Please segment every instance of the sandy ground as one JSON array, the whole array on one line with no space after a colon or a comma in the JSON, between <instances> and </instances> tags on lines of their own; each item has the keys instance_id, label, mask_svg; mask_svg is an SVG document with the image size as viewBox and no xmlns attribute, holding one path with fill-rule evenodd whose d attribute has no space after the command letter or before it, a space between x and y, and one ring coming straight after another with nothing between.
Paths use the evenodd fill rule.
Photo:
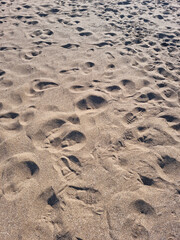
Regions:
<instances>
[{"instance_id":1,"label":"sandy ground","mask_svg":"<svg viewBox=\"0 0 180 240\"><path fill-rule=\"evenodd\" d=\"M180 69L179 60L180 34L180 4L175 0L152 1L148 0L69 0L65 1L13 0L0 0L0 240L171 240L180 240L180 234L180 91L179 81Z\"/></svg>"}]
</instances>

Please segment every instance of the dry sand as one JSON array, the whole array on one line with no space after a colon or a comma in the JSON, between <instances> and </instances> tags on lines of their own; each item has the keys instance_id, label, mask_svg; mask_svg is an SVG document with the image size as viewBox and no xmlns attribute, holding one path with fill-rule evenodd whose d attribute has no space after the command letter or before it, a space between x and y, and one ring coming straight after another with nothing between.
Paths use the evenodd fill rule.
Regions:
<instances>
[{"instance_id":1,"label":"dry sand","mask_svg":"<svg viewBox=\"0 0 180 240\"><path fill-rule=\"evenodd\" d=\"M15 0L0 0L0 181L0 240L171 240L180 240L180 122L179 54L180 40L179 1L173 0L152 1L148 0L69 0L65 1Z\"/></svg>"}]
</instances>

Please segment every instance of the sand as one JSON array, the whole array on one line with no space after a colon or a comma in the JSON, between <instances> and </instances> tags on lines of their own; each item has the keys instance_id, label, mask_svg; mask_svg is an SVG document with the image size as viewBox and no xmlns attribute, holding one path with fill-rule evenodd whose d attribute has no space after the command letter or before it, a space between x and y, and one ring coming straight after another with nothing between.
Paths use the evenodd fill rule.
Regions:
<instances>
[{"instance_id":1,"label":"sand","mask_svg":"<svg viewBox=\"0 0 180 240\"><path fill-rule=\"evenodd\" d=\"M180 240L180 92L179 79L180 71L179 58L180 36L180 3L174 0L159 0L155 1L145 0L69 0L65 1L15 0L0 1L0 209L0 240L171 240Z\"/></svg>"}]
</instances>

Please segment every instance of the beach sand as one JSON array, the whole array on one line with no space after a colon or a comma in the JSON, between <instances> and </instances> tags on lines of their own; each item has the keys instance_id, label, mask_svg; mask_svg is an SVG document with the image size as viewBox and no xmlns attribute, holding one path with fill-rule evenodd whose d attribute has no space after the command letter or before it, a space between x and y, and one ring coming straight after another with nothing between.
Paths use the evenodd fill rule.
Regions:
<instances>
[{"instance_id":1,"label":"beach sand","mask_svg":"<svg viewBox=\"0 0 180 240\"><path fill-rule=\"evenodd\" d=\"M180 92L179 78L180 72L179 58L180 54L180 8L179 1L171 0L152 1L148 0L78 0L56 1L22 0L0 0L0 240L180 240Z\"/></svg>"}]
</instances>

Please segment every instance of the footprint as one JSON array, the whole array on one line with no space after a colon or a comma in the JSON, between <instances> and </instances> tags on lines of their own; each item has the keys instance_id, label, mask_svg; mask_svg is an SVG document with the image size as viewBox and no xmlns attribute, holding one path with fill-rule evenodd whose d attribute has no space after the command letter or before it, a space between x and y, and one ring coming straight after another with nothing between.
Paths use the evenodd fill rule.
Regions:
<instances>
[{"instance_id":1,"label":"footprint","mask_svg":"<svg viewBox=\"0 0 180 240\"><path fill-rule=\"evenodd\" d=\"M78 116L75 114L71 115L70 118L69 116L67 120L73 124L80 124L80 120Z\"/></svg>"},{"instance_id":2,"label":"footprint","mask_svg":"<svg viewBox=\"0 0 180 240\"><path fill-rule=\"evenodd\" d=\"M52 30L48 29L44 29L43 32L44 34L50 36L54 34Z\"/></svg>"},{"instance_id":3,"label":"footprint","mask_svg":"<svg viewBox=\"0 0 180 240\"><path fill-rule=\"evenodd\" d=\"M84 141L85 139L84 133L83 135L81 132L75 130L73 131L72 131L63 138L62 146L65 147L73 145L77 143L80 143Z\"/></svg>"},{"instance_id":4,"label":"footprint","mask_svg":"<svg viewBox=\"0 0 180 240\"><path fill-rule=\"evenodd\" d=\"M148 91L147 89L143 91L145 92L143 93L142 93L137 97L136 101L138 102L145 103L152 100L161 100L162 98L160 94L158 93L154 93L156 92Z\"/></svg>"},{"instance_id":5,"label":"footprint","mask_svg":"<svg viewBox=\"0 0 180 240\"><path fill-rule=\"evenodd\" d=\"M76 49L80 47L80 45L78 44L71 44L69 43L65 45L60 46L66 49Z\"/></svg>"},{"instance_id":6,"label":"footprint","mask_svg":"<svg viewBox=\"0 0 180 240\"><path fill-rule=\"evenodd\" d=\"M136 88L135 84L132 80L124 79L122 80L120 81L122 82L120 82L122 86L122 89L124 89L129 93L134 93Z\"/></svg>"},{"instance_id":7,"label":"footprint","mask_svg":"<svg viewBox=\"0 0 180 240\"><path fill-rule=\"evenodd\" d=\"M72 240L73 239L72 236L70 232L65 232L67 233L59 233L58 236L57 234L55 239L58 240ZM78 240L82 240L77 238L76 238Z\"/></svg>"},{"instance_id":8,"label":"footprint","mask_svg":"<svg viewBox=\"0 0 180 240\"><path fill-rule=\"evenodd\" d=\"M45 91L52 88L57 87L60 85L55 82L51 81L47 79L36 79L32 81L31 80L30 87L28 89L27 94L28 96L35 97L39 97L43 95Z\"/></svg>"},{"instance_id":9,"label":"footprint","mask_svg":"<svg viewBox=\"0 0 180 240\"><path fill-rule=\"evenodd\" d=\"M105 33L105 35L114 36L116 36L118 34L111 32L107 33Z\"/></svg>"},{"instance_id":10,"label":"footprint","mask_svg":"<svg viewBox=\"0 0 180 240\"><path fill-rule=\"evenodd\" d=\"M26 125L31 122L34 118L35 112L33 109L29 109L27 110L21 114L20 118L20 122L22 125Z\"/></svg>"},{"instance_id":11,"label":"footprint","mask_svg":"<svg viewBox=\"0 0 180 240\"><path fill-rule=\"evenodd\" d=\"M6 89L12 86L13 85L13 81L9 80L4 80L2 79L4 78L0 79L0 84L3 89Z\"/></svg>"},{"instance_id":12,"label":"footprint","mask_svg":"<svg viewBox=\"0 0 180 240\"><path fill-rule=\"evenodd\" d=\"M155 183L153 179L146 176L144 176L140 175L141 180L143 184L147 186L151 186L155 184L153 183Z\"/></svg>"},{"instance_id":13,"label":"footprint","mask_svg":"<svg viewBox=\"0 0 180 240\"><path fill-rule=\"evenodd\" d=\"M50 11L51 13L55 14L60 11L59 10L58 8L52 8Z\"/></svg>"},{"instance_id":14,"label":"footprint","mask_svg":"<svg viewBox=\"0 0 180 240\"><path fill-rule=\"evenodd\" d=\"M70 74L74 72L79 71L79 68L71 68L73 69L61 70L60 73L63 74Z\"/></svg>"},{"instance_id":15,"label":"footprint","mask_svg":"<svg viewBox=\"0 0 180 240\"><path fill-rule=\"evenodd\" d=\"M115 59L115 57L113 56L114 55L109 52L107 52L105 53L108 59L111 60Z\"/></svg>"},{"instance_id":16,"label":"footprint","mask_svg":"<svg viewBox=\"0 0 180 240\"><path fill-rule=\"evenodd\" d=\"M175 122L179 120L178 118L172 115L166 114L165 115L161 115L160 118L162 118L166 120L168 122Z\"/></svg>"},{"instance_id":17,"label":"footprint","mask_svg":"<svg viewBox=\"0 0 180 240\"><path fill-rule=\"evenodd\" d=\"M165 88L164 87L163 94L165 97L166 98L169 100L176 100L177 98L177 93L173 90L169 88Z\"/></svg>"},{"instance_id":18,"label":"footprint","mask_svg":"<svg viewBox=\"0 0 180 240\"><path fill-rule=\"evenodd\" d=\"M30 25L35 25L39 23L39 22L35 20L33 21L28 21L27 24Z\"/></svg>"},{"instance_id":19,"label":"footprint","mask_svg":"<svg viewBox=\"0 0 180 240\"><path fill-rule=\"evenodd\" d=\"M26 132L27 136L32 140L36 147L41 149L42 148L50 147L51 150L52 146L51 145L57 144L56 141L55 133L56 135L59 131L59 135L63 133L62 127L67 124L69 127L69 123L68 125L65 120L62 119L62 116L59 117L59 116L60 115L55 112L54 114L51 112L50 116L42 114L40 115L36 115L36 117L28 126L27 124ZM50 143L50 138L51 136L52 143ZM67 127L66 125L65 129L65 131Z\"/></svg>"},{"instance_id":20,"label":"footprint","mask_svg":"<svg viewBox=\"0 0 180 240\"><path fill-rule=\"evenodd\" d=\"M58 151L61 149L67 149L72 150L75 148L76 150L82 148L85 142L86 138L84 134L77 130L72 130L72 132L69 128L68 132L64 131L56 131L48 136L45 141L45 147L49 149L50 151L51 149L54 150Z\"/></svg>"},{"instance_id":21,"label":"footprint","mask_svg":"<svg viewBox=\"0 0 180 240\"><path fill-rule=\"evenodd\" d=\"M148 236L149 234L145 227L142 226L142 224L146 218L149 220L155 216L156 216L155 209L149 203L142 199L141 199L140 195L138 198L138 193L128 192L123 192L115 194L114 195L109 202L109 204L107 212L107 220L109 227L111 236L113 236L113 239L119 239L119 236L122 236L122 239L137 239L149 239Z\"/></svg>"},{"instance_id":22,"label":"footprint","mask_svg":"<svg viewBox=\"0 0 180 240\"><path fill-rule=\"evenodd\" d=\"M85 29L81 27L77 27L76 30L80 32L81 32Z\"/></svg>"},{"instance_id":23,"label":"footprint","mask_svg":"<svg viewBox=\"0 0 180 240\"><path fill-rule=\"evenodd\" d=\"M107 103L107 102L103 97L95 95L89 95L89 96L77 102L77 107L81 110L85 110L98 109L106 105Z\"/></svg>"},{"instance_id":24,"label":"footprint","mask_svg":"<svg viewBox=\"0 0 180 240\"><path fill-rule=\"evenodd\" d=\"M164 173L173 177L177 179L179 178L180 174L180 162L175 159L176 158L171 157L168 155L163 155L162 157L158 159L158 164L162 169Z\"/></svg>"},{"instance_id":25,"label":"footprint","mask_svg":"<svg viewBox=\"0 0 180 240\"><path fill-rule=\"evenodd\" d=\"M5 75L6 72L4 70L0 69L0 77L3 77L1 76Z\"/></svg>"},{"instance_id":26,"label":"footprint","mask_svg":"<svg viewBox=\"0 0 180 240\"><path fill-rule=\"evenodd\" d=\"M87 68L91 68L95 66L96 65L92 62L86 62L85 65Z\"/></svg>"},{"instance_id":27,"label":"footprint","mask_svg":"<svg viewBox=\"0 0 180 240\"><path fill-rule=\"evenodd\" d=\"M51 119L47 121L42 125L43 129L46 133L47 135L48 133L48 132L55 129L59 129L64 123L65 125L65 121L63 119L59 118L55 118Z\"/></svg>"},{"instance_id":28,"label":"footprint","mask_svg":"<svg viewBox=\"0 0 180 240\"><path fill-rule=\"evenodd\" d=\"M43 240L56 239L53 237L54 233L54 223L51 223L50 219L52 218L45 216L47 215L42 216L42 218L39 218L39 216L36 209L34 213L34 214L38 217L34 217L34 221L33 221L29 219L22 223L23 229L23 231L18 231L18 238L21 239L28 239L39 240L39 237L43 239ZM43 215L45 211L46 212L47 212L46 208L44 212L43 210ZM38 209L40 213L40 208L38 208ZM33 211L32 208L31 211ZM51 210L49 209L48 209L49 211ZM42 214L42 209L41 212ZM24 214L25 216L25 213Z\"/></svg>"},{"instance_id":29,"label":"footprint","mask_svg":"<svg viewBox=\"0 0 180 240\"><path fill-rule=\"evenodd\" d=\"M134 140L135 139L134 132L130 130L125 130L125 132L123 134L123 139L126 140Z\"/></svg>"},{"instance_id":30,"label":"footprint","mask_svg":"<svg viewBox=\"0 0 180 240\"><path fill-rule=\"evenodd\" d=\"M142 136L138 138L138 141L147 145L148 146L152 146L165 145L175 145L177 143L173 137L171 135L164 131L159 128L155 127L157 128L148 128L147 130L143 131L143 135Z\"/></svg>"},{"instance_id":31,"label":"footprint","mask_svg":"<svg viewBox=\"0 0 180 240\"><path fill-rule=\"evenodd\" d=\"M94 45L101 48L102 47L110 45L108 46L114 46L110 43L105 41L106 42L103 42L95 44Z\"/></svg>"},{"instance_id":32,"label":"footprint","mask_svg":"<svg viewBox=\"0 0 180 240\"><path fill-rule=\"evenodd\" d=\"M171 76L171 73L170 73L163 68L161 67L160 66L157 70L159 74L163 75L163 77L167 77L166 78Z\"/></svg>"},{"instance_id":33,"label":"footprint","mask_svg":"<svg viewBox=\"0 0 180 240\"><path fill-rule=\"evenodd\" d=\"M71 88L71 90L76 92L80 92L85 90L85 86L81 85L73 85Z\"/></svg>"},{"instance_id":34,"label":"footprint","mask_svg":"<svg viewBox=\"0 0 180 240\"><path fill-rule=\"evenodd\" d=\"M77 164L80 168L81 164L81 163L77 157L73 155L69 155L71 156L68 156L69 160L75 164Z\"/></svg>"},{"instance_id":35,"label":"footprint","mask_svg":"<svg viewBox=\"0 0 180 240\"><path fill-rule=\"evenodd\" d=\"M155 213L155 211L153 207L148 203L141 199L140 199L138 200L137 200L132 203L131 203L133 207L138 213L148 215L154 215Z\"/></svg>"},{"instance_id":36,"label":"footprint","mask_svg":"<svg viewBox=\"0 0 180 240\"><path fill-rule=\"evenodd\" d=\"M43 200L45 204L47 204L54 208L57 207L57 206L59 202L59 200L55 193L54 189L51 187L49 188L47 188L44 192L40 194L39 199Z\"/></svg>"},{"instance_id":37,"label":"footprint","mask_svg":"<svg viewBox=\"0 0 180 240\"><path fill-rule=\"evenodd\" d=\"M33 81L35 91L36 90L40 90L40 91L55 87L59 86L57 83L50 81L44 79L44 80L37 79Z\"/></svg>"},{"instance_id":38,"label":"footprint","mask_svg":"<svg viewBox=\"0 0 180 240\"><path fill-rule=\"evenodd\" d=\"M109 64L107 67L107 69L114 69L115 67L115 65L113 64Z\"/></svg>"},{"instance_id":39,"label":"footprint","mask_svg":"<svg viewBox=\"0 0 180 240\"><path fill-rule=\"evenodd\" d=\"M85 86L81 85L73 85L70 89L72 90L70 91L77 92L81 92L89 89L94 87L94 85L92 84L90 84Z\"/></svg>"},{"instance_id":40,"label":"footprint","mask_svg":"<svg viewBox=\"0 0 180 240\"><path fill-rule=\"evenodd\" d=\"M24 52L21 52L20 55L24 60L31 60L35 57L36 57L42 53L42 51L38 49L33 49L35 50L28 50Z\"/></svg>"},{"instance_id":41,"label":"footprint","mask_svg":"<svg viewBox=\"0 0 180 240\"><path fill-rule=\"evenodd\" d=\"M31 8L31 6L27 4L23 5L23 7L27 9Z\"/></svg>"},{"instance_id":42,"label":"footprint","mask_svg":"<svg viewBox=\"0 0 180 240\"><path fill-rule=\"evenodd\" d=\"M127 219L128 220L124 223L123 227L123 231L125 231L126 232L124 236L124 239L131 239L129 238L134 239L145 240L149 240L149 233L147 229L140 223L138 221L136 222L135 220Z\"/></svg>"},{"instance_id":43,"label":"footprint","mask_svg":"<svg viewBox=\"0 0 180 240\"><path fill-rule=\"evenodd\" d=\"M86 62L86 63L81 66L81 67L85 74L86 72L86 74L90 73L95 65L93 62Z\"/></svg>"},{"instance_id":44,"label":"footprint","mask_svg":"<svg viewBox=\"0 0 180 240\"><path fill-rule=\"evenodd\" d=\"M0 112L3 108L3 104L4 103L0 102Z\"/></svg>"},{"instance_id":45,"label":"footprint","mask_svg":"<svg viewBox=\"0 0 180 240\"><path fill-rule=\"evenodd\" d=\"M4 129L9 130L14 130L18 131L21 130L22 127L20 123L19 122L19 114L14 112L7 112L9 113L1 114L0 117L0 124Z\"/></svg>"},{"instance_id":46,"label":"footprint","mask_svg":"<svg viewBox=\"0 0 180 240\"><path fill-rule=\"evenodd\" d=\"M122 89L120 87L116 85L113 85L111 86L106 87L106 90L110 92L117 92Z\"/></svg>"},{"instance_id":47,"label":"footprint","mask_svg":"<svg viewBox=\"0 0 180 240\"><path fill-rule=\"evenodd\" d=\"M8 112L8 113L0 115L0 119L14 119L18 117L20 115L18 113L12 112Z\"/></svg>"},{"instance_id":48,"label":"footprint","mask_svg":"<svg viewBox=\"0 0 180 240\"><path fill-rule=\"evenodd\" d=\"M180 123L170 126L175 130L178 131L180 131Z\"/></svg>"},{"instance_id":49,"label":"footprint","mask_svg":"<svg viewBox=\"0 0 180 240\"><path fill-rule=\"evenodd\" d=\"M137 116L135 115L131 112L129 113L127 113L124 118L124 119L127 124L131 124L137 120Z\"/></svg>"},{"instance_id":50,"label":"footprint","mask_svg":"<svg viewBox=\"0 0 180 240\"><path fill-rule=\"evenodd\" d=\"M36 165L37 164L32 161L25 161L24 163L29 169L31 173L31 175L32 175L36 174L39 170L39 167Z\"/></svg>"},{"instance_id":51,"label":"footprint","mask_svg":"<svg viewBox=\"0 0 180 240\"><path fill-rule=\"evenodd\" d=\"M90 32L82 32L78 34L81 36L91 36L93 34Z\"/></svg>"},{"instance_id":52,"label":"footprint","mask_svg":"<svg viewBox=\"0 0 180 240\"><path fill-rule=\"evenodd\" d=\"M0 31L0 37L3 37L4 35L4 31Z\"/></svg>"},{"instance_id":53,"label":"footprint","mask_svg":"<svg viewBox=\"0 0 180 240\"><path fill-rule=\"evenodd\" d=\"M56 42L47 41L39 40L41 41L37 41L33 42L33 44L38 45L39 48L41 48L49 46L55 43Z\"/></svg>"},{"instance_id":54,"label":"footprint","mask_svg":"<svg viewBox=\"0 0 180 240\"><path fill-rule=\"evenodd\" d=\"M81 164L78 158L73 155L69 155L71 156L63 157L62 156L61 160L64 164L66 168L66 171L63 167L62 172L62 174L65 175L68 173L69 175L69 172L72 172L76 174L77 175L79 175L81 171L80 170ZM67 170L68 168L68 172Z\"/></svg>"},{"instance_id":55,"label":"footprint","mask_svg":"<svg viewBox=\"0 0 180 240\"><path fill-rule=\"evenodd\" d=\"M37 37L41 35L42 35L43 31L42 33L42 30L38 30L34 31L31 35L32 38Z\"/></svg>"},{"instance_id":56,"label":"footprint","mask_svg":"<svg viewBox=\"0 0 180 240\"><path fill-rule=\"evenodd\" d=\"M40 17L44 17L48 16L48 14L44 12L36 12L38 16L39 15Z\"/></svg>"},{"instance_id":57,"label":"footprint","mask_svg":"<svg viewBox=\"0 0 180 240\"><path fill-rule=\"evenodd\" d=\"M64 20L60 18L58 20L59 23L62 23L69 26L73 26L73 23L69 22L71 21Z\"/></svg>"},{"instance_id":58,"label":"footprint","mask_svg":"<svg viewBox=\"0 0 180 240\"><path fill-rule=\"evenodd\" d=\"M99 191L93 188L84 187L70 186L69 185L69 189L68 194L72 197L76 199L84 202L84 203L89 205L96 204L101 200L101 195Z\"/></svg>"},{"instance_id":59,"label":"footprint","mask_svg":"<svg viewBox=\"0 0 180 240\"><path fill-rule=\"evenodd\" d=\"M35 162L35 158L33 154L29 153L23 153L14 156L6 161L3 165L4 165L2 171L1 177L2 181L2 186L3 194L4 194L10 197L14 195L19 193L24 187L24 191L26 188L26 184L31 178L36 176L37 175L39 171L39 167L38 166Z\"/></svg>"},{"instance_id":60,"label":"footprint","mask_svg":"<svg viewBox=\"0 0 180 240\"><path fill-rule=\"evenodd\" d=\"M134 108L131 112L127 113L124 117L125 122L128 124L130 124L138 120L138 118L140 118L146 111L146 109L141 107L138 107Z\"/></svg>"}]
</instances>

